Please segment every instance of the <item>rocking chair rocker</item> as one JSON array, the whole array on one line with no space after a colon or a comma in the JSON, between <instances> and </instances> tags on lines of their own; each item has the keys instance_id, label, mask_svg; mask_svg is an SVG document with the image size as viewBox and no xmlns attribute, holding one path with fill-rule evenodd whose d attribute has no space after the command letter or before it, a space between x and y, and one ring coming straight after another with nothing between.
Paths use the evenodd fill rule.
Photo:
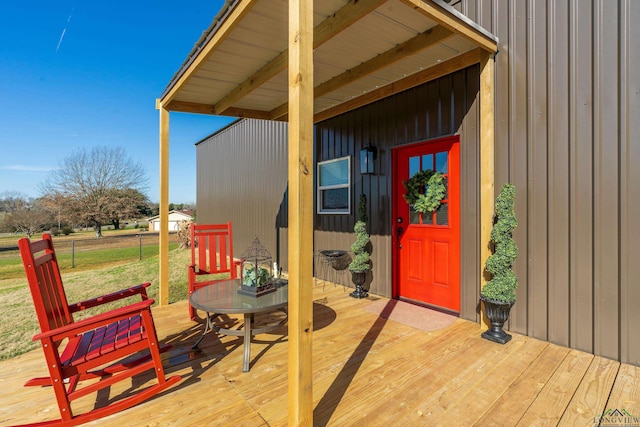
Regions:
<instances>
[{"instance_id":1,"label":"rocking chair rocker","mask_svg":"<svg viewBox=\"0 0 640 427\"><path fill-rule=\"evenodd\" d=\"M131 407L161 392L181 380L180 375L166 378L159 354L171 346L159 347L151 310L154 300L148 298L146 289L151 283L146 283L93 299L72 304L68 304L50 234L44 234L41 240L31 242L28 238L19 239L19 246L41 331L32 340L40 340L49 372L49 377L35 378L27 382L25 386L52 386L62 418L37 425L75 425L98 419ZM149 370L154 370L158 383L123 399L75 416L70 403L76 399L109 387L118 382ZM72 314L79 311L140 294L141 301L82 320L74 321ZM79 381L86 383L79 387Z\"/></svg>"}]
</instances>

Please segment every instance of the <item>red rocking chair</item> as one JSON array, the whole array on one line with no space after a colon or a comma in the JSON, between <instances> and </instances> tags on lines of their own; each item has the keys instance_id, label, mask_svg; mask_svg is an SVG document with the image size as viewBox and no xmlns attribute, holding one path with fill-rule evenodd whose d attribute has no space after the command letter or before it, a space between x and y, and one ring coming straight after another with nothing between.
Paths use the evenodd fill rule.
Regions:
<instances>
[{"instance_id":1,"label":"red rocking chair","mask_svg":"<svg viewBox=\"0 0 640 427\"><path fill-rule=\"evenodd\" d=\"M225 280L237 278L237 269L240 261L234 259L233 255L231 222L223 224L198 224L192 223L190 227L191 245L191 263L188 267L188 296L201 287ZM189 313L191 320L195 319L194 308L189 304Z\"/></svg>"},{"instance_id":2,"label":"red rocking chair","mask_svg":"<svg viewBox=\"0 0 640 427\"><path fill-rule=\"evenodd\" d=\"M52 385L62 418L37 425L75 425L98 419L133 406L166 389L180 380L180 375L166 378L159 353L169 347L159 348L158 341L151 311L154 300L147 297L146 289L151 283L146 283L104 296L73 304L68 304L50 234L44 234L42 240L32 241L26 238L19 239L19 247L41 331L32 340L40 340L50 377L35 378L27 382L25 386ZM70 405L72 401L142 373L152 369L157 378L158 383L126 398L75 416ZM141 301L82 320L74 321L72 313L135 295L140 295Z\"/></svg>"}]
</instances>

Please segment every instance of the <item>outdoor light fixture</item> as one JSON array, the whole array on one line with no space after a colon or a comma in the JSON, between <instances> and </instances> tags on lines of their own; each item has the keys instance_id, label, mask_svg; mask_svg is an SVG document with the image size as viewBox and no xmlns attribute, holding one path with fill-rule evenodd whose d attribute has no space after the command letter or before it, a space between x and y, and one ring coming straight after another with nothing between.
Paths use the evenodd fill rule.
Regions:
<instances>
[{"instance_id":1,"label":"outdoor light fixture","mask_svg":"<svg viewBox=\"0 0 640 427\"><path fill-rule=\"evenodd\" d=\"M375 173L375 162L377 151L376 147L368 146L360 149L360 160L361 174L371 174Z\"/></svg>"}]
</instances>

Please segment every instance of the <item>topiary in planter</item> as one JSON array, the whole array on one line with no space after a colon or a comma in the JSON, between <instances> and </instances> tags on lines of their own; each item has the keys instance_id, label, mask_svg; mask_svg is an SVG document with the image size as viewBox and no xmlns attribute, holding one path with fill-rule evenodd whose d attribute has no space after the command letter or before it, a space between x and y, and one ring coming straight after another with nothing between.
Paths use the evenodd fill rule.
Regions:
<instances>
[{"instance_id":1,"label":"topiary in planter","mask_svg":"<svg viewBox=\"0 0 640 427\"><path fill-rule=\"evenodd\" d=\"M496 213L495 222L491 234L491 240L493 244L493 253L487 260L485 266L486 271L491 274L491 280L485 284L480 293L485 306L485 313L491 322L491 327L482 334L483 338L503 344L510 340L512 336L503 331L503 324L508 320L510 310L516 300L515 292L518 285L518 279L512 269L519 250L513 239L512 235L517 223L514 210L515 188L512 184L504 184L496 201Z\"/></svg>"},{"instance_id":2,"label":"topiary in planter","mask_svg":"<svg viewBox=\"0 0 640 427\"><path fill-rule=\"evenodd\" d=\"M512 184L504 184L496 201L496 221L490 234L494 247L493 253L486 261L485 268L491 275L491 280L481 289L481 296L491 300L509 303L515 302L516 298L515 291L518 285L518 280L513 270L513 265L518 253L518 249L512 237L513 231L517 225L514 208L515 188Z\"/></svg>"},{"instance_id":3,"label":"topiary in planter","mask_svg":"<svg viewBox=\"0 0 640 427\"><path fill-rule=\"evenodd\" d=\"M354 225L354 231L356 234L356 241L350 246L354 254L354 260L348 265L351 272L363 272L367 271L371 268L370 263L370 255L366 249L366 247L370 240L370 238L366 230L366 223L359 221Z\"/></svg>"},{"instance_id":4,"label":"topiary in planter","mask_svg":"<svg viewBox=\"0 0 640 427\"><path fill-rule=\"evenodd\" d=\"M361 194L358 209L358 220L354 226L354 231L356 235L356 241L351 245L351 249L354 254L354 257L348 268L352 273L355 289L351 296L355 298L363 298L368 296L367 292L362 287L366 274L371 268L370 254L367 250L367 246L370 241L370 237L366 229L367 225L366 206L366 195Z\"/></svg>"}]
</instances>

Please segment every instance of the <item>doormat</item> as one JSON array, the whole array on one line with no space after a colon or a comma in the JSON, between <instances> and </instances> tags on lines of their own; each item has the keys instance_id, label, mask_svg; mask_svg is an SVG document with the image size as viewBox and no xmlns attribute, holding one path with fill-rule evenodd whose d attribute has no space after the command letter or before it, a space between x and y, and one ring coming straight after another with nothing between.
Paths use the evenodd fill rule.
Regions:
<instances>
[{"instance_id":1,"label":"doormat","mask_svg":"<svg viewBox=\"0 0 640 427\"><path fill-rule=\"evenodd\" d=\"M392 320L420 330L429 331L436 331L448 327L456 321L458 317L443 313L438 311L397 300L388 300L382 299L365 306L365 310L378 315L382 318Z\"/></svg>"}]
</instances>

